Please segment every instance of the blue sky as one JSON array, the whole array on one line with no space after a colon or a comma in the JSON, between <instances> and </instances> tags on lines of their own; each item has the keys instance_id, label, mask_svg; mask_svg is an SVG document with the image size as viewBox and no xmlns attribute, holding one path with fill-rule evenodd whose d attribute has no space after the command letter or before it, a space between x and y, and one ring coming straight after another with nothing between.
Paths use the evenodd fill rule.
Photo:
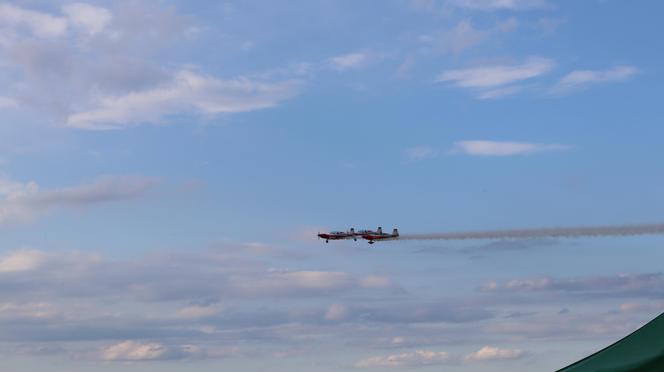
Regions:
<instances>
[{"instance_id":1,"label":"blue sky","mask_svg":"<svg viewBox=\"0 0 664 372\"><path fill-rule=\"evenodd\" d=\"M662 222L664 177L660 171L663 106L659 102L662 73L660 2L519 0L269 1L187 2L183 1L57 2L29 0L0 3L0 295L0 358L14 371L147 371L376 370L525 371L558 369L622 337L663 311L662 236L504 241L402 241L368 245L363 242L322 242L315 239L316 231L381 227L413 233Z\"/></svg>"}]
</instances>

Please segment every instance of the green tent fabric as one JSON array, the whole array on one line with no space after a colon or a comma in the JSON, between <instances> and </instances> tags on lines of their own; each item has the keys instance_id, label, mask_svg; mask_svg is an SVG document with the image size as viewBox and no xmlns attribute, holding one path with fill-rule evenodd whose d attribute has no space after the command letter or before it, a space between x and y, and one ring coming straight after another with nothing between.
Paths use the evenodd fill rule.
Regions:
<instances>
[{"instance_id":1,"label":"green tent fabric","mask_svg":"<svg viewBox=\"0 0 664 372\"><path fill-rule=\"evenodd\" d=\"M664 372L664 313L626 337L602 350L558 371L559 372L626 372L630 371L649 372Z\"/></svg>"}]
</instances>

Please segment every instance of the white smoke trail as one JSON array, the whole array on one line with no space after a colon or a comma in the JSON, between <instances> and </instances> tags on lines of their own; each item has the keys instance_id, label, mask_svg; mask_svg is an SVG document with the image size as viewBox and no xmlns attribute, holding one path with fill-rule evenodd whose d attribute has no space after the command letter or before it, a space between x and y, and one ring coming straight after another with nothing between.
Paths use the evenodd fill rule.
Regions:
<instances>
[{"instance_id":1,"label":"white smoke trail","mask_svg":"<svg viewBox=\"0 0 664 372\"><path fill-rule=\"evenodd\" d=\"M566 227L544 228L523 229L484 231L450 232L444 233L422 234L408 234L399 236L399 240L437 240L504 239L543 238L603 237L620 236L653 235L664 234L664 224L640 224L636 225L619 225L609 226L579 227Z\"/></svg>"}]
</instances>

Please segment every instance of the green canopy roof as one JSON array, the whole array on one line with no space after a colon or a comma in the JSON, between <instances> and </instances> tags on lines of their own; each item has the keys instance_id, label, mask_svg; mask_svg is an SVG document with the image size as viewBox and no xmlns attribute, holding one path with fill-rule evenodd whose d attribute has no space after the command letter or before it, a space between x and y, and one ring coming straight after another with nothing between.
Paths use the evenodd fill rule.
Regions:
<instances>
[{"instance_id":1,"label":"green canopy roof","mask_svg":"<svg viewBox=\"0 0 664 372\"><path fill-rule=\"evenodd\" d=\"M559 372L631 372L635 371L644 372L664 372L664 313L626 337L602 350L558 371Z\"/></svg>"}]
</instances>

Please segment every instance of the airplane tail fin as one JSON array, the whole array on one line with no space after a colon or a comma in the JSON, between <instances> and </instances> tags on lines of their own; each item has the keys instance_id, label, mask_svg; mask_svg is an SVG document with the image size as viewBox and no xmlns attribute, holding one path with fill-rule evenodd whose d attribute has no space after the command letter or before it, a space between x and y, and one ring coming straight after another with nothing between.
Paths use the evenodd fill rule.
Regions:
<instances>
[{"instance_id":1,"label":"airplane tail fin","mask_svg":"<svg viewBox=\"0 0 664 372\"><path fill-rule=\"evenodd\" d=\"M377 229L377 233L380 234L384 233L382 231L382 227L378 227Z\"/></svg>"},{"instance_id":2,"label":"airplane tail fin","mask_svg":"<svg viewBox=\"0 0 664 372\"><path fill-rule=\"evenodd\" d=\"M397 237L399 236L398 229L396 228L394 228L392 234L392 235Z\"/></svg>"}]
</instances>

